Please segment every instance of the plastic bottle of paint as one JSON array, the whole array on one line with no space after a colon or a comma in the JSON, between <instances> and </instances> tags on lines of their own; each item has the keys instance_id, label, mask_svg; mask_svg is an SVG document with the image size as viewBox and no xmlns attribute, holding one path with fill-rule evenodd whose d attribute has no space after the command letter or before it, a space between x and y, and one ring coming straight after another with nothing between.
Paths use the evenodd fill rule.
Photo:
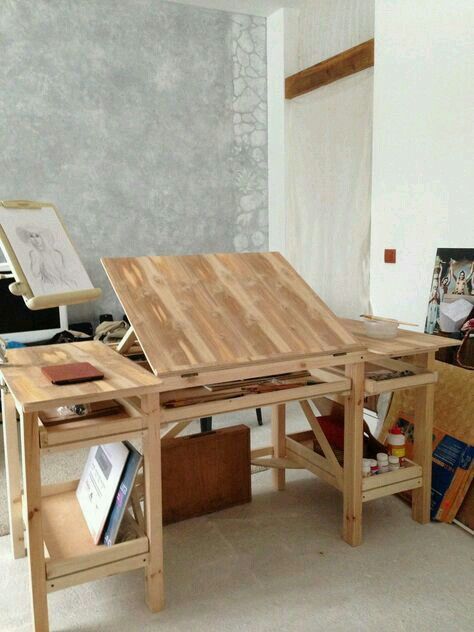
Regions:
<instances>
[{"instance_id":1,"label":"plastic bottle of paint","mask_svg":"<svg viewBox=\"0 0 474 632\"><path fill-rule=\"evenodd\" d=\"M365 478L370 476L371 474L371 460L369 459L365 459L365 457L362 461L362 477Z\"/></svg>"},{"instance_id":2,"label":"plastic bottle of paint","mask_svg":"<svg viewBox=\"0 0 474 632\"><path fill-rule=\"evenodd\" d=\"M390 455L388 459L389 465L389 471L393 471L401 469L400 468L400 461L399 457Z\"/></svg>"},{"instance_id":3,"label":"plastic bottle of paint","mask_svg":"<svg viewBox=\"0 0 474 632\"><path fill-rule=\"evenodd\" d=\"M376 460L374 459L369 459L370 463L371 476L372 475L377 475L379 472L378 464Z\"/></svg>"},{"instance_id":4,"label":"plastic bottle of paint","mask_svg":"<svg viewBox=\"0 0 474 632\"><path fill-rule=\"evenodd\" d=\"M405 436L400 428L395 425L390 431L388 435L387 441L390 455L399 457L400 461L400 465L403 465L404 460L405 456Z\"/></svg>"},{"instance_id":5,"label":"plastic bottle of paint","mask_svg":"<svg viewBox=\"0 0 474 632\"><path fill-rule=\"evenodd\" d=\"M384 473L389 471L389 458L387 454L385 453L377 453L377 460L379 471L380 473Z\"/></svg>"}]
</instances>

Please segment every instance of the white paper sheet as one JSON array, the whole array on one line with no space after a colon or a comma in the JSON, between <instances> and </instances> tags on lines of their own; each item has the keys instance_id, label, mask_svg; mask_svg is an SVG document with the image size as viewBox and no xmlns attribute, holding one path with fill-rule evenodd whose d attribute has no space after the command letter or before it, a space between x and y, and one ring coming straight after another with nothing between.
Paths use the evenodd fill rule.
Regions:
<instances>
[{"instance_id":1,"label":"white paper sheet","mask_svg":"<svg viewBox=\"0 0 474 632\"><path fill-rule=\"evenodd\" d=\"M93 288L91 281L59 219L54 209L50 208L24 210L0 208L0 223L17 258L34 295L39 296Z\"/></svg>"}]
</instances>

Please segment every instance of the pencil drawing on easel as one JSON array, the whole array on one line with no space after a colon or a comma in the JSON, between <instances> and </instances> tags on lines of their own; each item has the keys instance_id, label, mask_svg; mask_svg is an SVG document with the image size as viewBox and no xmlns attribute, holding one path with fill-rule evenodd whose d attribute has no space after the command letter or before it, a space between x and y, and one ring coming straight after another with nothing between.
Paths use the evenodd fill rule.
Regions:
<instances>
[{"instance_id":1,"label":"pencil drawing on easel","mask_svg":"<svg viewBox=\"0 0 474 632\"><path fill-rule=\"evenodd\" d=\"M18 226L16 232L19 238L29 249L29 268L25 273L28 278L34 277L41 286L43 294L48 294L53 289L59 287L67 287L71 290L77 289L77 283L74 278L69 276L64 256L62 250L56 246L53 235L50 230L33 226L29 227Z\"/></svg>"},{"instance_id":2,"label":"pencil drawing on easel","mask_svg":"<svg viewBox=\"0 0 474 632\"><path fill-rule=\"evenodd\" d=\"M50 208L29 210L0 209L0 223L20 265L33 293L38 296L61 293L92 288L91 282L54 209Z\"/></svg>"}]
</instances>

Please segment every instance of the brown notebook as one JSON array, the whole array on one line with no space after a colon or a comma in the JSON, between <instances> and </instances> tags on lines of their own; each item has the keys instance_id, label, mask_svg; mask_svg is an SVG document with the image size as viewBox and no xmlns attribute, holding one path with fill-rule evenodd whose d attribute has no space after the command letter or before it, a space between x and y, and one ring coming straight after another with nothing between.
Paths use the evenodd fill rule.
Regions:
<instances>
[{"instance_id":1,"label":"brown notebook","mask_svg":"<svg viewBox=\"0 0 474 632\"><path fill-rule=\"evenodd\" d=\"M59 365L55 365L43 367L41 369L43 373L53 384L60 385L64 385L92 381L99 380L104 378L104 374L97 370L94 366L87 362L83 362L81 363L74 363Z\"/></svg>"}]
</instances>

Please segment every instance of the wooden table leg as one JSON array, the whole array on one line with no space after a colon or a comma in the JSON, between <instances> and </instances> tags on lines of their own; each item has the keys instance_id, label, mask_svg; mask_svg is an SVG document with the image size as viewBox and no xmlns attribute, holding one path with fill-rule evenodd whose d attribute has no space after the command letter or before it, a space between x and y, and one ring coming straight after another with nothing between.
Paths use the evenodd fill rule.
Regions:
<instances>
[{"instance_id":1,"label":"wooden table leg","mask_svg":"<svg viewBox=\"0 0 474 632\"><path fill-rule=\"evenodd\" d=\"M284 458L286 455L286 404L279 404L272 407L272 417L271 421L272 425L272 434L273 456L277 458ZM285 489L285 469L274 468L272 472L273 478L273 482L275 489L281 491Z\"/></svg>"},{"instance_id":2,"label":"wooden table leg","mask_svg":"<svg viewBox=\"0 0 474 632\"><path fill-rule=\"evenodd\" d=\"M16 409L14 400L11 394L2 389L1 395L5 464L9 518L10 538L13 557L16 559L26 556L22 513L21 478L21 466L18 437Z\"/></svg>"},{"instance_id":3,"label":"wooden table leg","mask_svg":"<svg viewBox=\"0 0 474 632\"><path fill-rule=\"evenodd\" d=\"M30 587L32 602L34 628L35 632L49 632L46 577L42 525L41 502L41 481L39 435L37 414L23 413L21 417L21 425L23 453L23 466L24 498L27 520L28 559L30 572Z\"/></svg>"},{"instance_id":4,"label":"wooden table leg","mask_svg":"<svg viewBox=\"0 0 474 632\"><path fill-rule=\"evenodd\" d=\"M159 395L148 395L141 398L141 406L143 411L148 417L148 427L143 444L144 452L145 511L146 532L149 540L149 561L145 571L146 575L146 602L151 612L157 612L163 609L164 605L163 551L162 498L161 468L160 410Z\"/></svg>"},{"instance_id":5,"label":"wooden table leg","mask_svg":"<svg viewBox=\"0 0 474 632\"><path fill-rule=\"evenodd\" d=\"M422 467L422 487L412 490L412 518L422 524L430 522L431 490L432 466L432 444L435 384L428 385L415 389L415 419L413 453L413 460ZM431 371L435 370L435 353L427 353L415 357L414 360L418 366L424 367Z\"/></svg>"},{"instance_id":6,"label":"wooden table leg","mask_svg":"<svg viewBox=\"0 0 474 632\"><path fill-rule=\"evenodd\" d=\"M351 394L345 398L344 429L344 464L343 487L343 539L352 546L359 546L362 542L362 469L363 447L363 415L364 393L364 362L347 365L345 373L351 380Z\"/></svg>"}]
</instances>

